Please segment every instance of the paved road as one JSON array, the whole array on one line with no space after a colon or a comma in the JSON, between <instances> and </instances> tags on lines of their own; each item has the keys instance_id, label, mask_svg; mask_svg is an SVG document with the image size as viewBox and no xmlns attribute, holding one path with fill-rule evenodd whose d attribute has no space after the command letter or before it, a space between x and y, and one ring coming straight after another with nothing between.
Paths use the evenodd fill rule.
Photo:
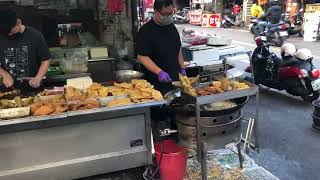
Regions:
<instances>
[{"instance_id":1,"label":"paved road","mask_svg":"<svg viewBox=\"0 0 320 180\"><path fill-rule=\"evenodd\" d=\"M181 32L184 28L197 30L198 32L206 34L213 34L220 35L233 38L232 39L234 44L241 45L251 50L253 50L256 46L254 41L253 36L249 31L243 28L239 29L239 28L230 29L216 28L204 28L199 26L185 25L177 25L178 30ZM316 67L320 69L320 42L305 42L304 43L303 38L296 36L291 36L287 41L295 44L297 48L306 48L310 49L315 57L315 59L314 63ZM279 53L281 48L277 47L271 47L272 51Z\"/></svg>"},{"instance_id":2,"label":"paved road","mask_svg":"<svg viewBox=\"0 0 320 180\"><path fill-rule=\"evenodd\" d=\"M299 99L278 91L261 91L261 99L260 108L261 114L259 126L261 151L261 154L251 153L256 162L263 166L272 173L283 180L316 180L320 179L320 133L311 130L312 121L311 116L313 109L312 105ZM242 45L250 49L256 48L252 36L248 31L244 30L211 29L192 26L185 26L206 33L230 36L233 40L234 44ZM298 48L306 47L310 49L316 57L314 62L319 69L320 67L320 42L314 42L310 43L302 41L302 38L294 37L287 41L295 43ZM254 112L255 108L255 100L253 97L245 108L249 112ZM273 48L274 51L279 51L279 48ZM183 29L183 26L178 26L179 30Z\"/></svg>"}]
</instances>

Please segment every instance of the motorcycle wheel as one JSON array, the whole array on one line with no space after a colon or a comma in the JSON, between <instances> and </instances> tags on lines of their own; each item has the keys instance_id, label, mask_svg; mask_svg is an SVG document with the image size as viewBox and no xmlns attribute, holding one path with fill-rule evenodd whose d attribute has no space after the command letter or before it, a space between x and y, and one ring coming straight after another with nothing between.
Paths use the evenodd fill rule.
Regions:
<instances>
[{"instance_id":1,"label":"motorcycle wheel","mask_svg":"<svg viewBox=\"0 0 320 180\"><path fill-rule=\"evenodd\" d=\"M237 26L240 27L244 27L244 22L242 22Z\"/></svg>"},{"instance_id":2,"label":"motorcycle wheel","mask_svg":"<svg viewBox=\"0 0 320 180\"><path fill-rule=\"evenodd\" d=\"M254 38L258 37L258 35L259 37L261 33L258 27L259 26L255 26L253 30Z\"/></svg>"},{"instance_id":3,"label":"motorcycle wheel","mask_svg":"<svg viewBox=\"0 0 320 180\"><path fill-rule=\"evenodd\" d=\"M284 41L284 39L280 37L279 37L278 41L275 42L276 46L281 47L283 45Z\"/></svg>"},{"instance_id":4,"label":"motorcycle wheel","mask_svg":"<svg viewBox=\"0 0 320 180\"><path fill-rule=\"evenodd\" d=\"M314 92L311 94L307 95L303 95L301 96L304 101L311 102L318 99L319 97L319 93L318 92Z\"/></svg>"},{"instance_id":5,"label":"motorcycle wheel","mask_svg":"<svg viewBox=\"0 0 320 180\"><path fill-rule=\"evenodd\" d=\"M311 86L311 82L309 82L307 81L306 83L308 91L307 93L305 89L306 88L300 87L301 89L298 89L298 93L299 91L300 90L300 93L299 93L303 100L307 102L311 102L318 99L319 97L319 92L317 91L313 91L312 87Z\"/></svg>"},{"instance_id":6,"label":"motorcycle wheel","mask_svg":"<svg viewBox=\"0 0 320 180\"><path fill-rule=\"evenodd\" d=\"M226 22L225 23L224 22L222 26L224 27L222 28L228 28L228 26Z\"/></svg>"},{"instance_id":7,"label":"motorcycle wheel","mask_svg":"<svg viewBox=\"0 0 320 180\"><path fill-rule=\"evenodd\" d=\"M304 36L304 34L303 30L300 30L299 32L299 36L302 37Z\"/></svg>"}]
</instances>

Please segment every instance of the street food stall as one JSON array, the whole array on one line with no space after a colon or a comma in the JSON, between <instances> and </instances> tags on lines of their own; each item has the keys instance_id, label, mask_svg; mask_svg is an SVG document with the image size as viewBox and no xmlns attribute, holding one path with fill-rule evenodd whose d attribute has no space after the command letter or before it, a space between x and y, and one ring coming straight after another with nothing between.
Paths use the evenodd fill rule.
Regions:
<instances>
[{"instance_id":1,"label":"street food stall","mask_svg":"<svg viewBox=\"0 0 320 180\"><path fill-rule=\"evenodd\" d=\"M17 89L10 89L0 93L0 152L2 159L0 166L0 180L5 179L73 179L85 177L138 167L152 164L152 142L150 112L150 107L167 105L169 101L147 81L143 79L143 74L136 71L127 62L127 52L120 47L109 50L103 44L97 43L96 34L92 33L82 33L92 26L84 24L79 17L71 20L64 17L56 26L57 39L52 40L52 44L59 43L50 48L53 59L48 73L43 81L46 89L41 92L30 95L25 95ZM215 44L218 47L190 47L190 51L197 51L205 49L217 53L214 60L219 63L213 64L211 59L200 63L194 53L189 61L190 68L202 65L201 73L196 72L203 77L189 78L180 76L180 82L173 82L177 89L181 89L183 102L173 101L172 107L178 111L183 106L190 108L185 111L191 113L191 121L184 121L187 117L182 114L177 121L179 143L194 150L198 155L198 161L201 162L203 179L206 179L206 153L208 149L220 147L235 137L239 137L239 126L243 116L241 108L248 100L247 96L256 95L258 104L258 87L241 79L227 79L227 63L220 63L225 58L243 53L243 49L233 45L223 46ZM100 25L108 33L116 31L112 36L122 43L128 38L122 31L119 15L109 17L102 24L95 26L98 32ZM229 99L233 102L224 102L219 105L220 109L203 109L206 105ZM218 16L212 15L207 16L210 26L219 26ZM245 139L245 146L253 147L249 140L252 132L252 126ZM210 139L221 134L227 136L225 141ZM116 58L111 58L113 52L120 50L120 57ZM209 120L211 124L207 124L208 128L203 126L202 120ZM256 143L258 149L257 130L253 127ZM118 58L122 61L120 67L116 67L115 62ZM110 28L109 20L118 27L114 29ZM223 79L218 79L217 73L224 73ZM217 110L222 113L220 117L216 117ZM208 117L201 116L204 113L209 113Z\"/></svg>"},{"instance_id":2,"label":"street food stall","mask_svg":"<svg viewBox=\"0 0 320 180\"><path fill-rule=\"evenodd\" d=\"M191 2L191 10L189 14L190 18L189 17L190 21L189 23L193 25L199 25L203 27L220 27L221 21L221 14L217 14L216 6L215 4L215 9L213 12L212 10L208 11L204 11L204 3L211 3L213 2L208 0L206 1L195 0Z\"/></svg>"},{"instance_id":3,"label":"street food stall","mask_svg":"<svg viewBox=\"0 0 320 180\"><path fill-rule=\"evenodd\" d=\"M116 83L112 86L106 86L96 83L89 83L91 78L80 78L70 82L65 90L46 90L33 97L23 97L17 90L2 94L0 115L2 120L0 122L0 137L1 141L0 152L3 159L0 164L0 179L52 179L71 179L89 176L147 165L152 163L151 146L150 107L163 105L165 102L160 92L154 90L150 84L144 80L133 80L129 83ZM78 89L73 86L79 87L89 87L84 89Z\"/></svg>"}]
</instances>

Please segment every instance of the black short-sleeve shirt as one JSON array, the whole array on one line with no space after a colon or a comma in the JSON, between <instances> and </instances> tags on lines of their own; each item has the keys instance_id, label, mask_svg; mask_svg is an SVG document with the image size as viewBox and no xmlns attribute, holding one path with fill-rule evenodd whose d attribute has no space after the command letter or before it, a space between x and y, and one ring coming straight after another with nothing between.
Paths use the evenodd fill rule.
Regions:
<instances>
[{"instance_id":1,"label":"black short-sleeve shirt","mask_svg":"<svg viewBox=\"0 0 320 180\"><path fill-rule=\"evenodd\" d=\"M26 27L24 32L22 33L20 37L14 39L7 36L0 35L0 59L1 67L7 71L13 77L16 82L22 77L35 77L40 67L42 61L49 60L50 56L49 49L45 40L42 34L38 31L30 27Z\"/></svg>"},{"instance_id":2,"label":"black short-sleeve shirt","mask_svg":"<svg viewBox=\"0 0 320 180\"><path fill-rule=\"evenodd\" d=\"M178 80L179 70L180 68L178 59L179 51L181 46L181 42L179 34L176 28L173 24L166 26L160 26L155 23L154 20L151 20L145 24L138 32L136 46L137 54L150 57L154 62L158 66L164 71L168 73L173 80ZM145 71L147 80L153 83L158 83L157 76L149 71Z\"/></svg>"}]
</instances>

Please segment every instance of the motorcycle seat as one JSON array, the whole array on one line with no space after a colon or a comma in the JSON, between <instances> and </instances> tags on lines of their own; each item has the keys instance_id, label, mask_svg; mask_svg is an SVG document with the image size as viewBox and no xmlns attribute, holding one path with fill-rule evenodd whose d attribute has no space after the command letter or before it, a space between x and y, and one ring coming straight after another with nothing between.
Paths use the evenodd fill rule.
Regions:
<instances>
[{"instance_id":1,"label":"motorcycle seat","mask_svg":"<svg viewBox=\"0 0 320 180\"><path fill-rule=\"evenodd\" d=\"M285 24L284 22L279 22L281 23L273 24L269 24L268 27L271 28Z\"/></svg>"}]
</instances>

